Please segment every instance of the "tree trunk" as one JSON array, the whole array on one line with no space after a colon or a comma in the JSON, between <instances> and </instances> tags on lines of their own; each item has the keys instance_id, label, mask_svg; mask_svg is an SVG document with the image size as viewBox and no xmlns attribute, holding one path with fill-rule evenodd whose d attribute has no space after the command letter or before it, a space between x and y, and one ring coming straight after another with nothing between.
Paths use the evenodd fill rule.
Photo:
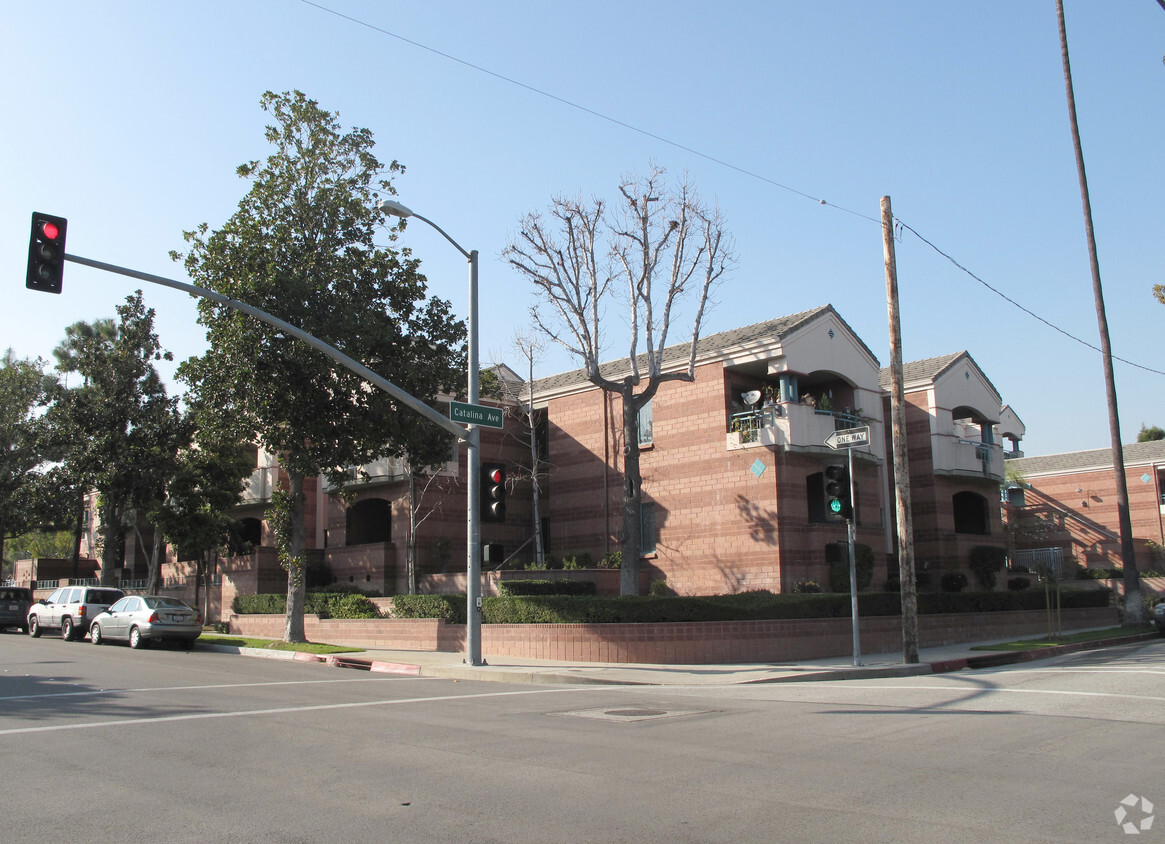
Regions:
<instances>
[{"instance_id":1,"label":"tree trunk","mask_svg":"<svg viewBox=\"0 0 1165 844\"><path fill-rule=\"evenodd\" d=\"M195 574L195 592L193 602L194 608L199 608L200 592L203 576L208 567L207 558L207 552L202 551L196 561ZM207 614L203 613L204 621L207 620Z\"/></svg>"},{"instance_id":2,"label":"tree trunk","mask_svg":"<svg viewBox=\"0 0 1165 844\"><path fill-rule=\"evenodd\" d=\"M305 572L304 475L299 471L288 471L289 485L290 529L285 634L284 640L289 643L299 643L306 642L304 623L305 587Z\"/></svg>"},{"instance_id":3,"label":"tree trunk","mask_svg":"<svg viewBox=\"0 0 1165 844\"><path fill-rule=\"evenodd\" d=\"M153 535L153 539L151 555L149 563L149 573L147 587L147 594L153 595L159 593L161 586L160 568L161 566L161 553L162 537L161 532L156 526Z\"/></svg>"},{"instance_id":4,"label":"tree trunk","mask_svg":"<svg viewBox=\"0 0 1165 844\"><path fill-rule=\"evenodd\" d=\"M639 564L641 545L641 484L638 436L638 416L640 405L633 391L633 385L629 378L624 384L622 392L623 418L623 497L622 518L620 595L639 595Z\"/></svg>"},{"instance_id":5,"label":"tree trunk","mask_svg":"<svg viewBox=\"0 0 1165 844\"><path fill-rule=\"evenodd\" d=\"M102 554L102 562L99 582L103 586L117 586L117 569L124 564L124 551L125 529L122 523L122 514L120 509L112 506L102 508L102 528L104 539Z\"/></svg>"},{"instance_id":6,"label":"tree trunk","mask_svg":"<svg viewBox=\"0 0 1165 844\"><path fill-rule=\"evenodd\" d=\"M76 514L72 557L71 566L71 578L78 578L79 572L80 548L85 525L84 524L85 502L86 493L82 490L79 494Z\"/></svg>"},{"instance_id":7,"label":"tree trunk","mask_svg":"<svg viewBox=\"0 0 1165 844\"><path fill-rule=\"evenodd\" d=\"M416 479L410 464L409 471L408 493L409 499L409 514L408 531L406 547L406 571L408 595L416 594L416 571L415 567L416 555L416 533L417 529L416 514L417 502Z\"/></svg>"}]
</instances>

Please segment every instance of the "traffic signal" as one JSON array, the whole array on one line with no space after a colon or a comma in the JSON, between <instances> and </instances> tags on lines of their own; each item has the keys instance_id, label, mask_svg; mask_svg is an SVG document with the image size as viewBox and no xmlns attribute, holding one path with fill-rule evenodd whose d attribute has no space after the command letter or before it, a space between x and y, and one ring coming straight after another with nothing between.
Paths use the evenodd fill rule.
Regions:
<instances>
[{"instance_id":1,"label":"traffic signal","mask_svg":"<svg viewBox=\"0 0 1165 844\"><path fill-rule=\"evenodd\" d=\"M850 518L852 514L852 506L850 498L850 480L848 468L845 462L830 462L825 464L823 471L823 486L825 506L825 516L827 521L843 521Z\"/></svg>"},{"instance_id":2,"label":"traffic signal","mask_svg":"<svg viewBox=\"0 0 1165 844\"><path fill-rule=\"evenodd\" d=\"M67 219L38 212L33 212L30 239L26 280L26 288L56 294L61 293L64 261Z\"/></svg>"},{"instance_id":3,"label":"traffic signal","mask_svg":"<svg viewBox=\"0 0 1165 844\"><path fill-rule=\"evenodd\" d=\"M481 470L481 521L499 523L505 521L507 493L505 467L501 464L485 464Z\"/></svg>"}]
</instances>

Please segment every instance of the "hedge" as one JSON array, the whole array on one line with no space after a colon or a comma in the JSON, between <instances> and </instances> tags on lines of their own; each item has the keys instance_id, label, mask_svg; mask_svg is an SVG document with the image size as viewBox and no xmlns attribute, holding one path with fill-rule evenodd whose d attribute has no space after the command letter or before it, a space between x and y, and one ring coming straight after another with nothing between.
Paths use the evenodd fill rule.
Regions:
<instances>
[{"instance_id":1,"label":"hedge","mask_svg":"<svg viewBox=\"0 0 1165 844\"><path fill-rule=\"evenodd\" d=\"M533 595L484 597L482 621L489 624L642 623L837 618L850 617L850 596L837 594L776 594L761 590L730 595L691 597ZM1016 592L919 593L918 610L920 614L972 613L1045 609L1045 597L1041 589ZM392 618L433 618L464 624L466 616L466 596L443 594L439 595L403 595L394 597ZM858 595L860 617L901 615L900 594L869 591ZM1061 605L1065 609L1109 606L1111 590L1062 590ZM284 613L283 595L236 596L235 611L241 614L249 612ZM376 617L341 615L331 605L321 617ZM307 612L318 612L308 604ZM344 599L360 598L345 594Z\"/></svg>"},{"instance_id":2,"label":"hedge","mask_svg":"<svg viewBox=\"0 0 1165 844\"><path fill-rule=\"evenodd\" d=\"M380 618L377 608L364 594L311 592L305 595L305 614L315 614L320 618ZM236 614L286 614L286 594L236 595L231 605Z\"/></svg>"},{"instance_id":3,"label":"hedge","mask_svg":"<svg viewBox=\"0 0 1165 844\"><path fill-rule=\"evenodd\" d=\"M592 581L532 579L528 580L519 580L501 581L498 586L501 595L520 596L549 595L595 595L597 591L597 584Z\"/></svg>"}]
</instances>

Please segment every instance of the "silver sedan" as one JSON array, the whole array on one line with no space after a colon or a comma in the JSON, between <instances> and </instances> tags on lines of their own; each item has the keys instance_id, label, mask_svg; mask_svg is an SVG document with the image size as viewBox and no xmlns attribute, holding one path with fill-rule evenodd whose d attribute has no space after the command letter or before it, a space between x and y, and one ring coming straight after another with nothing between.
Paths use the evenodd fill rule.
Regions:
<instances>
[{"instance_id":1,"label":"silver sedan","mask_svg":"<svg viewBox=\"0 0 1165 844\"><path fill-rule=\"evenodd\" d=\"M141 648L156 640L164 640L178 642L189 648L202 632L201 614L180 600L170 597L133 595L121 598L107 610L94 617L89 629L91 643L100 645L110 640L126 640L132 648Z\"/></svg>"}]
</instances>

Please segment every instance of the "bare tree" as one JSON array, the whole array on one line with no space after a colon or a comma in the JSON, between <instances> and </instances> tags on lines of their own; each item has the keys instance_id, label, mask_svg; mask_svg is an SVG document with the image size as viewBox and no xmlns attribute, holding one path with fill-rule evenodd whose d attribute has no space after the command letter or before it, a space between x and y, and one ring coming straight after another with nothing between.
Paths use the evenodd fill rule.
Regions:
<instances>
[{"instance_id":1,"label":"bare tree","mask_svg":"<svg viewBox=\"0 0 1165 844\"><path fill-rule=\"evenodd\" d=\"M520 234L502 253L536 288L539 302L531 309L534 322L549 338L565 347L581 362L591 383L622 398L623 458L622 557L621 594L637 594L641 533L641 482L638 442L638 414L666 380L694 381L696 351L702 320L711 290L735 261L731 236L726 232L719 208L706 206L686 177L669 188L663 168L653 165L647 177L624 176L619 187L620 198L610 208L603 199L554 198L546 215L535 212L522 217ZM629 329L628 357L600 366L604 310L610 298L622 299ZM665 371L664 355L674 310L690 301L695 303L687 361L670 361Z\"/></svg>"},{"instance_id":2,"label":"bare tree","mask_svg":"<svg viewBox=\"0 0 1165 844\"><path fill-rule=\"evenodd\" d=\"M541 456L537 434L538 426L534 405L534 364L545 349L545 343L534 331L516 332L512 343L525 362L528 374L523 396L517 397L521 403L528 427L528 441L530 456L530 476L532 487L533 510L532 515L536 566L539 570L545 567L540 505L541 481L545 462Z\"/></svg>"}]
</instances>

